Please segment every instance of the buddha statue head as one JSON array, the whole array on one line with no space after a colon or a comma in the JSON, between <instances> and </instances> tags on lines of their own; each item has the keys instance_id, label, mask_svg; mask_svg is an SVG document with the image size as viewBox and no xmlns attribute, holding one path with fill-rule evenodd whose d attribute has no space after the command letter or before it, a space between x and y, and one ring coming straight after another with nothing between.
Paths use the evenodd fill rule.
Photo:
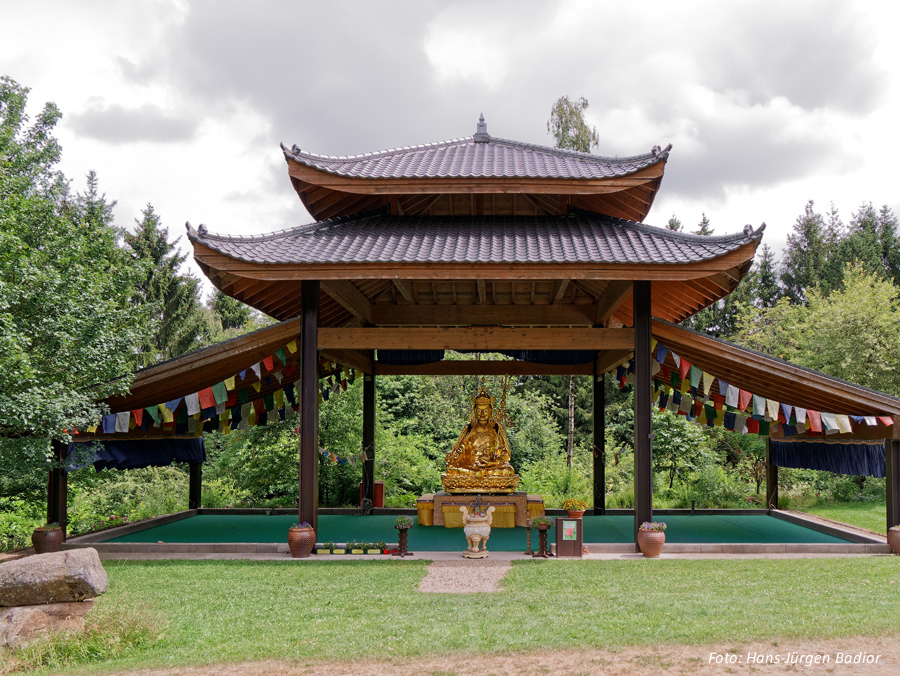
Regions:
<instances>
[{"instance_id":1,"label":"buddha statue head","mask_svg":"<svg viewBox=\"0 0 900 676\"><path fill-rule=\"evenodd\" d=\"M471 422L476 422L484 425L491 421L493 417L493 410L495 398L489 394L483 385L476 397L471 399L472 407Z\"/></svg>"}]
</instances>

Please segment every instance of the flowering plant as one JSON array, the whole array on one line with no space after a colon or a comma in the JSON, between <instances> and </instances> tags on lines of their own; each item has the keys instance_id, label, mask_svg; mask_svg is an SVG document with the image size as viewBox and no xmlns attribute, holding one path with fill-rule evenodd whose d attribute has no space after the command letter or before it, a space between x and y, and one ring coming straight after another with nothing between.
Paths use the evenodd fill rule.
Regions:
<instances>
[{"instance_id":1,"label":"flowering plant","mask_svg":"<svg viewBox=\"0 0 900 676\"><path fill-rule=\"evenodd\" d=\"M292 528L305 529L313 529L312 525L308 522L301 522L303 523L294 524L290 527Z\"/></svg>"},{"instance_id":2,"label":"flowering plant","mask_svg":"<svg viewBox=\"0 0 900 676\"><path fill-rule=\"evenodd\" d=\"M644 522L640 525L639 530L656 531L665 531L667 527L666 522Z\"/></svg>"},{"instance_id":3,"label":"flowering plant","mask_svg":"<svg viewBox=\"0 0 900 676\"><path fill-rule=\"evenodd\" d=\"M554 522L553 518L548 516L538 516L531 519L532 527L549 527L553 526Z\"/></svg>"},{"instance_id":4,"label":"flowering plant","mask_svg":"<svg viewBox=\"0 0 900 676\"><path fill-rule=\"evenodd\" d=\"M396 528L408 528L412 527L413 523L412 518L406 515L399 515L396 520Z\"/></svg>"},{"instance_id":5,"label":"flowering plant","mask_svg":"<svg viewBox=\"0 0 900 676\"><path fill-rule=\"evenodd\" d=\"M573 499L566 499L562 504L562 509L569 511L585 511L588 506L586 502L581 500Z\"/></svg>"}]
</instances>

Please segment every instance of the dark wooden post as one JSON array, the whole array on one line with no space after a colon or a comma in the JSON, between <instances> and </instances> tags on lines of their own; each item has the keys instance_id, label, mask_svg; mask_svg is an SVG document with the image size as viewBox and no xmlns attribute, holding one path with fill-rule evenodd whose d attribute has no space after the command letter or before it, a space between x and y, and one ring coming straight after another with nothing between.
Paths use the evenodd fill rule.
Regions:
<instances>
[{"instance_id":1,"label":"dark wooden post","mask_svg":"<svg viewBox=\"0 0 900 676\"><path fill-rule=\"evenodd\" d=\"M201 505L202 485L202 463L189 463L189 500L188 509L200 509Z\"/></svg>"},{"instance_id":2,"label":"dark wooden post","mask_svg":"<svg viewBox=\"0 0 900 676\"><path fill-rule=\"evenodd\" d=\"M317 341L317 334L319 299L319 281L303 280L301 284L301 314L300 407L299 478L299 522L309 522L318 534L317 514L318 506L318 393L319 371Z\"/></svg>"},{"instance_id":3,"label":"dark wooden post","mask_svg":"<svg viewBox=\"0 0 900 676\"><path fill-rule=\"evenodd\" d=\"M374 478L375 433L376 413L376 383L374 369L372 374L364 374L363 391L363 418L362 445L367 457L363 464L364 498L371 500L373 505L375 501Z\"/></svg>"},{"instance_id":4,"label":"dark wooden post","mask_svg":"<svg viewBox=\"0 0 900 676\"><path fill-rule=\"evenodd\" d=\"M637 551L637 535L640 524L645 521L652 521L652 428L651 405L651 283L647 281L635 281L633 296L635 339L635 492L634 532L635 546Z\"/></svg>"},{"instance_id":5,"label":"dark wooden post","mask_svg":"<svg viewBox=\"0 0 900 676\"><path fill-rule=\"evenodd\" d=\"M768 436L765 441L766 464L765 468L766 472L766 509L778 509L778 466L771 462L771 442Z\"/></svg>"},{"instance_id":6,"label":"dark wooden post","mask_svg":"<svg viewBox=\"0 0 900 676\"><path fill-rule=\"evenodd\" d=\"M68 450L68 443L60 441L52 441L52 454L54 466L48 471L48 488L47 523L58 522L63 532L63 537L66 538L67 520L67 474L64 467Z\"/></svg>"},{"instance_id":7,"label":"dark wooden post","mask_svg":"<svg viewBox=\"0 0 900 676\"><path fill-rule=\"evenodd\" d=\"M886 465L886 524L888 529L894 526L900 525L900 440L885 439Z\"/></svg>"},{"instance_id":8,"label":"dark wooden post","mask_svg":"<svg viewBox=\"0 0 900 676\"><path fill-rule=\"evenodd\" d=\"M605 403L605 375L597 373L597 364L595 360L593 380L593 466L594 488L594 514L605 514Z\"/></svg>"}]
</instances>

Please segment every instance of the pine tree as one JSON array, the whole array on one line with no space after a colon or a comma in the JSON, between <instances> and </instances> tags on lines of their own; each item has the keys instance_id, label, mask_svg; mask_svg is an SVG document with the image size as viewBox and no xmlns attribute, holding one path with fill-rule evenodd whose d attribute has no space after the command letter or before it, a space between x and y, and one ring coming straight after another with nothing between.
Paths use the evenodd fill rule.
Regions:
<instances>
[{"instance_id":1,"label":"pine tree","mask_svg":"<svg viewBox=\"0 0 900 676\"><path fill-rule=\"evenodd\" d=\"M141 361L145 365L177 356L196 348L203 326L203 321L200 313L199 280L190 275L179 274L179 269L188 256L179 253L176 247L178 240L170 244L168 240L168 229L163 227L152 206L148 204L142 213L142 217L134 234L126 233L124 237L127 247L135 261L146 263L146 272L137 289L137 302L155 306L159 324L156 332L146 336L141 349Z\"/></svg>"},{"instance_id":2,"label":"pine tree","mask_svg":"<svg viewBox=\"0 0 900 676\"><path fill-rule=\"evenodd\" d=\"M882 262L886 278L891 280L900 287L900 236L897 231L898 227L897 217L887 205L883 205L878 215L878 236L881 244L882 256Z\"/></svg>"},{"instance_id":3,"label":"pine tree","mask_svg":"<svg viewBox=\"0 0 900 676\"><path fill-rule=\"evenodd\" d=\"M826 226L822 216L814 211L814 203L811 199L805 206L803 215L798 217L793 227L793 234L788 235L786 247L783 252L781 278L784 294L795 304L807 302L807 291L818 286L824 273L829 252L827 246Z\"/></svg>"},{"instance_id":4,"label":"pine tree","mask_svg":"<svg viewBox=\"0 0 900 676\"><path fill-rule=\"evenodd\" d=\"M778 282L778 277L773 252L768 245L764 244L762 248L761 257L759 261L755 275L756 287L755 291L756 301L759 307L766 308L773 307L782 295Z\"/></svg>"},{"instance_id":5,"label":"pine tree","mask_svg":"<svg viewBox=\"0 0 900 676\"><path fill-rule=\"evenodd\" d=\"M249 306L231 297L226 295L220 291L216 290L211 300L211 306L214 311L221 322L223 330L238 329L244 326L250 319L253 311Z\"/></svg>"},{"instance_id":6,"label":"pine tree","mask_svg":"<svg viewBox=\"0 0 900 676\"><path fill-rule=\"evenodd\" d=\"M713 235L714 231L710 226L710 222L704 211L704 213L702 213L702 217L697 229L692 234L704 236L709 236Z\"/></svg>"},{"instance_id":7,"label":"pine tree","mask_svg":"<svg viewBox=\"0 0 900 676\"><path fill-rule=\"evenodd\" d=\"M666 225L667 229L677 232L683 231L683 227L682 223L673 212L672 216L671 216Z\"/></svg>"}]
</instances>

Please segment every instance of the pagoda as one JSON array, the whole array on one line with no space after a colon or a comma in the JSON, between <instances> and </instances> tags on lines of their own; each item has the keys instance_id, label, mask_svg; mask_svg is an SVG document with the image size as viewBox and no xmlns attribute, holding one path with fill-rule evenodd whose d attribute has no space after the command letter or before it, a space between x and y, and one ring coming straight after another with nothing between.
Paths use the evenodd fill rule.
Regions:
<instances>
[{"instance_id":1,"label":"pagoda","mask_svg":"<svg viewBox=\"0 0 900 676\"><path fill-rule=\"evenodd\" d=\"M637 376L637 522L650 519L650 317L677 323L730 293L750 269L764 226L727 236L702 237L643 224L662 181L671 146L628 157L607 157L491 137L482 115L471 137L347 157L325 156L282 146L290 181L315 223L259 236L226 236L188 227L196 261L217 289L281 321L300 317L301 369L300 520L316 523L318 433L317 416L319 358L349 365L364 372L364 448L374 448L374 374L423 373L580 373L600 376L635 353ZM507 352L518 362L441 361L446 349ZM601 459L595 466L595 507L602 513L604 472ZM595 401L595 444L602 446L602 403ZM366 495L372 498L373 457L365 462Z\"/></svg>"}]
</instances>

